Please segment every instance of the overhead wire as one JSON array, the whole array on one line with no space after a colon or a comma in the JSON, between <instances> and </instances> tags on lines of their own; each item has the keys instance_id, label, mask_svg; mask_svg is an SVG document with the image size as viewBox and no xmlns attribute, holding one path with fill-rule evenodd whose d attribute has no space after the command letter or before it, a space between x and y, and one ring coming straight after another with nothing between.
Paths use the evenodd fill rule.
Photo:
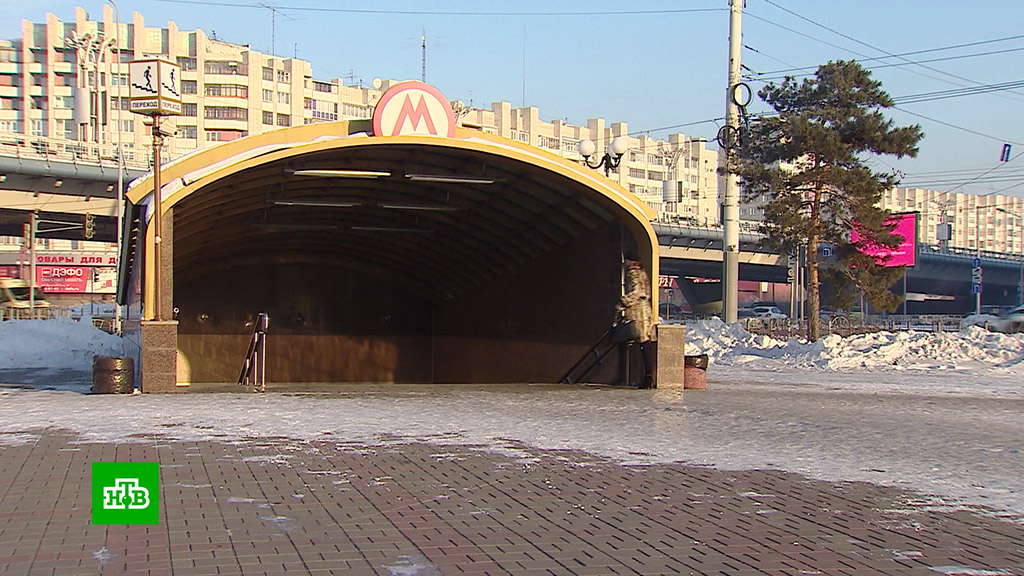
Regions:
<instances>
[{"instance_id":1,"label":"overhead wire","mask_svg":"<svg viewBox=\"0 0 1024 576\"><path fill-rule=\"evenodd\" d=\"M857 61L861 63L886 60L892 57L902 57L957 49L987 44L1024 39L1024 34L1018 35L946 46L900 53L893 56L866 57ZM773 70L763 73L773 75L791 72L807 71L812 72L818 67L810 66L808 67L793 67L786 69Z\"/></svg>"},{"instance_id":2,"label":"overhead wire","mask_svg":"<svg viewBox=\"0 0 1024 576\"><path fill-rule=\"evenodd\" d=\"M1003 91L1021 95L1012 88L998 88L986 89L996 85L988 85L934 68L923 63L911 61L903 56L897 55L862 41L812 20L778 4L772 0L763 0L767 3L785 12L839 36L882 53L889 58L898 58L907 63L973 84L973 87L965 87L964 95L972 93L972 89L976 89L977 93ZM893 109L975 135L1009 144L1020 144L1012 140L997 138L987 134L907 110L895 105ZM1020 157L1024 151L971 178L958 184L946 192L952 192L974 183L981 181L990 174L1009 164ZM944 94L916 95L922 102L947 98L958 97L962 94L955 91L950 91ZM835 45L800 32L794 31L796 33L830 45ZM792 30L763 18L754 17L773 25ZM1002 190L1011 189L1024 183L1023 182L1006 188ZM855 54L859 53L847 48L841 48ZM914 99L907 103L916 103ZM942 81L957 84L947 80Z\"/></svg>"},{"instance_id":3,"label":"overhead wire","mask_svg":"<svg viewBox=\"0 0 1024 576\"><path fill-rule=\"evenodd\" d=\"M970 84L979 85L983 83L938 69L924 64L915 62L904 57L897 55L878 47L831 28L804 16L796 12L782 6L772 0L763 0L768 4L773 6L793 16L832 33L856 43L886 55L888 57L897 58L906 62L920 67ZM847 48L841 48L859 56L866 56ZM914 71L914 73L937 80L940 79L929 76L920 72ZM1020 96L1024 96L1022 93L1011 92ZM949 83L957 84L948 80L941 80ZM775 24L762 18L759 19Z\"/></svg>"},{"instance_id":4,"label":"overhead wire","mask_svg":"<svg viewBox=\"0 0 1024 576\"><path fill-rule=\"evenodd\" d=\"M470 16L487 16L498 17L521 16L541 17L548 16L603 16L648 15L709 12L727 11L727 8L684 8L670 9L594 11L588 10L566 11L470 11L367 9L278 5L271 6L260 3L235 3L212 0L152 0L159 2L181 4L262 9L272 8L279 10L331 13L398 15Z\"/></svg>"}]
</instances>

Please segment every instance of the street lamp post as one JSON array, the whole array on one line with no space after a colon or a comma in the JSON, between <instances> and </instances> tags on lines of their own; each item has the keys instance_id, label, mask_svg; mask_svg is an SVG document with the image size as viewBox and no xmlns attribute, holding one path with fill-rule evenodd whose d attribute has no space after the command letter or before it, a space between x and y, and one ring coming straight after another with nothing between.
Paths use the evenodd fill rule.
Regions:
<instances>
[{"instance_id":1,"label":"street lamp post","mask_svg":"<svg viewBox=\"0 0 1024 576\"><path fill-rule=\"evenodd\" d=\"M595 163L590 162L596 151L596 144L591 140L587 139L580 141L577 149L584 160L584 164L593 169L605 168L606 176L610 176L610 171L618 169L622 157L628 149L628 141L622 137L616 137L610 142L606 151L602 158Z\"/></svg>"},{"instance_id":2,"label":"street lamp post","mask_svg":"<svg viewBox=\"0 0 1024 576\"><path fill-rule=\"evenodd\" d=\"M116 148L115 155L117 163L116 202L116 217L117 227L116 234L117 260L120 267L122 244L123 208L123 189L124 167L122 141L122 129L121 100L122 96L121 67L121 54L119 8L114 0L106 0L113 7L115 15L115 27L114 50L116 54L114 61L113 73L118 75L116 98L115 131L115 142ZM115 328L118 334L121 334L122 314L121 306L115 293ZM115 289L120 293L120 286Z\"/></svg>"}]
</instances>

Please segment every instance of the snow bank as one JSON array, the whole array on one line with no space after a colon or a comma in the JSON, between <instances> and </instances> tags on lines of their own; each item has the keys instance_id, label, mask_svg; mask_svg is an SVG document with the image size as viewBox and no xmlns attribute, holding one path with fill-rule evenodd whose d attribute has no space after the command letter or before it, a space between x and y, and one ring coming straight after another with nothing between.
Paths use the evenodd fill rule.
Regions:
<instances>
[{"instance_id":1,"label":"snow bank","mask_svg":"<svg viewBox=\"0 0 1024 576\"><path fill-rule=\"evenodd\" d=\"M973 368L1024 373L1024 334L1003 334L990 332L977 326L970 326L958 332L881 332L845 337L829 335L814 343L801 339L779 340L768 336L751 334L738 323L728 324L717 318L687 324L686 343L688 354L708 354L711 362L728 367L753 363L763 359L770 359L794 368L840 371L853 369L882 371L894 369L919 369L923 370Z\"/></svg>"},{"instance_id":2,"label":"snow bank","mask_svg":"<svg viewBox=\"0 0 1024 576\"><path fill-rule=\"evenodd\" d=\"M79 322L68 319L48 320L13 320L0 322L0 369L33 368L66 368L90 371L94 355L115 356L124 356L123 339L97 329L89 321Z\"/></svg>"}]
</instances>

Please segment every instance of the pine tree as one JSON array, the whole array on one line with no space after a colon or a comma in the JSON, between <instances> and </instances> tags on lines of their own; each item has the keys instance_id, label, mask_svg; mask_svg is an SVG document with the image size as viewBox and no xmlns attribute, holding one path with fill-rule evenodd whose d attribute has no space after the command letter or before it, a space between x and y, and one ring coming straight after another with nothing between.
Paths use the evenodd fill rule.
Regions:
<instances>
[{"instance_id":1,"label":"pine tree","mask_svg":"<svg viewBox=\"0 0 1024 576\"><path fill-rule=\"evenodd\" d=\"M923 135L919 126L894 127L881 110L894 106L891 98L858 62L835 61L820 66L814 76L800 82L789 76L780 85L768 84L758 94L777 114L753 118L728 169L740 176L743 198L748 202L763 198L765 219L761 229L771 245L786 250L807 246L808 339L817 340L820 335L819 319L821 271L836 283L839 304L849 303L855 287L861 289L874 305L894 310L899 300L887 290L905 271L901 268L883 268L850 244L849 232L855 225L865 241L894 248L901 240L886 223L887 212L878 207L884 192L899 183L894 173L874 172L864 163L868 155L917 156L917 144ZM820 270L819 243L835 245L838 258L835 266Z\"/></svg>"}]
</instances>

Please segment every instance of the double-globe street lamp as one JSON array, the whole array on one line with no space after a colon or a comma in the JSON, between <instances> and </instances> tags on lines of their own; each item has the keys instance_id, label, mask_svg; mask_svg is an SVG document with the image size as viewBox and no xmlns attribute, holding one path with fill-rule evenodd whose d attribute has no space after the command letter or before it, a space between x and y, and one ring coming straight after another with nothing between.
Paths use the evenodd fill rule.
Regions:
<instances>
[{"instance_id":1,"label":"double-globe street lamp","mask_svg":"<svg viewBox=\"0 0 1024 576\"><path fill-rule=\"evenodd\" d=\"M593 169L599 169L603 167L608 177L611 171L617 169L621 161L622 157L628 149L628 139L621 137L616 137L610 142L604 155L595 163L591 163L591 157L593 157L596 151L596 145L592 140L586 139L579 142L577 150L584 159L584 164Z\"/></svg>"}]
</instances>

